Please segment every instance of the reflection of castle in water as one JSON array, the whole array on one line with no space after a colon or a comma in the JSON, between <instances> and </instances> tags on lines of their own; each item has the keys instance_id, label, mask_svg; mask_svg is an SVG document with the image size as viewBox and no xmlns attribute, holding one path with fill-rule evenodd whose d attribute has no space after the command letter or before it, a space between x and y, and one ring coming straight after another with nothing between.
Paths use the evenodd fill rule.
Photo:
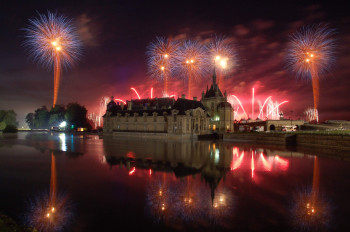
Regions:
<instances>
[{"instance_id":1,"label":"reflection of castle in water","mask_svg":"<svg viewBox=\"0 0 350 232\"><path fill-rule=\"evenodd\" d=\"M232 160L232 152L229 146L209 142L187 141L189 142L145 140L143 141L115 140L112 141L104 140L105 157L108 164L112 165L124 165L129 171L129 176L141 170L150 176L147 192L147 209L149 214L154 221L158 223L164 223L172 226L179 225L183 222L194 222L198 224L216 223L229 214L232 204L232 199L228 190L223 187L218 187L219 183L230 169L230 164ZM207 184L204 185L199 182L197 176Z\"/></svg>"},{"instance_id":2,"label":"reflection of castle in water","mask_svg":"<svg viewBox=\"0 0 350 232\"><path fill-rule=\"evenodd\" d=\"M263 172L286 171L289 166L289 158L293 156L298 156L302 153L277 151L265 149L238 148L229 144L204 141L178 141L138 140L105 138L103 141L106 161L111 165L124 164L130 171L132 168L139 169L151 169L153 172L158 171L173 172L176 177L182 177L194 174L200 173L208 183L214 184L223 178L228 171L246 171L244 170Z\"/></svg>"},{"instance_id":3,"label":"reflection of castle in water","mask_svg":"<svg viewBox=\"0 0 350 232\"><path fill-rule=\"evenodd\" d=\"M139 140L108 140L108 138L104 140L104 146L106 161L111 165L117 165L122 164L131 170L134 166L137 169L150 169L154 172L161 171L174 173L176 177L182 177L199 173L203 176L205 180L211 180L217 182L224 176L226 171L230 170L230 164L232 160L232 152L229 147L222 144L216 144L211 142L187 141L180 142L176 141Z\"/></svg>"},{"instance_id":4,"label":"reflection of castle in water","mask_svg":"<svg viewBox=\"0 0 350 232\"><path fill-rule=\"evenodd\" d=\"M291 152L282 153L266 149L239 148L223 142L218 143L206 141L169 141L105 138L103 143L106 162L111 166L116 165L126 167L130 176L138 173L142 175L149 175L149 190L147 194L147 201L153 218L157 221L167 222L172 224L181 223L180 219L184 221L196 221L196 223L204 223L227 219L230 214L234 201L233 191L223 184L227 175L231 173L240 178L254 181L257 176L264 172L274 173L287 171L289 167L289 158L295 153ZM198 177L206 184L202 185L198 180Z\"/></svg>"}]
</instances>

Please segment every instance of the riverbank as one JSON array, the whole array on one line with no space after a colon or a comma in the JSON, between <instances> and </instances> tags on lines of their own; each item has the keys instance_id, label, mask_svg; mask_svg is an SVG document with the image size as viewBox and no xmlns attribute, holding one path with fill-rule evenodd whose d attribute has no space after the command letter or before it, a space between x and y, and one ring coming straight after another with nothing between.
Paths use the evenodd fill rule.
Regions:
<instances>
[{"instance_id":1,"label":"riverbank","mask_svg":"<svg viewBox=\"0 0 350 232\"><path fill-rule=\"evenodd\" d=\"M25 227L27 226L18 225L14 220L7 216L2 214L0 214L0 231L3 232L34 232L38 230L36 230L31 228Z\"/></svg>"},{"instance_id":2,"label":"riverbank","mask_svg":"<svg viewBox=\"0 0 350 232\"><path fill-rule=\"evenodd\" d=\"M135 138L150 139L162 139L160 140L167 139L178 139L180 140L197 139L197 135L187 134L179 134L159 133L154 133L136 132L114 132L110 133L103 133L103 136L123 137Z\"/></svg>"},{"instance_id":3,"label":"riverbank","mask_svg":"<svg viewBox=\"0 0 350 232\"><path fill-rule=\"evenodd\" d=\"M345 152L350 154L350 135L340 134L327 134L305 133L234 133L232 134L224 134L223 139L224 141L245 142L260 144L269 144L284 145L290 147L304 148L312 149L313 152L315 149L328 150L332 152Z\"/></svg>"}]
</instances>

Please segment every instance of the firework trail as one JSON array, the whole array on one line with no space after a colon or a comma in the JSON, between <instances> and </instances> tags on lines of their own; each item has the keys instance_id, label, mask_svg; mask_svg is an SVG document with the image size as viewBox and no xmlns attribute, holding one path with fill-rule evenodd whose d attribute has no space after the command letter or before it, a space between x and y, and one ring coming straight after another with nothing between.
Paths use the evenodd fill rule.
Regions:
<instances>
[{"instance_id":1,"label":"firework trail","mask_svg":"<svg viewBox=\"0 0 350 232\"><path fill-rule=\"evenodd\" d=\"M235 105L234 102L235 104L234 100L236 100L241 107L242 110L244 114L246 119L248 119L249 118L246 112L245 111L243 106L241 102L237 96L233 95L230 95L234 98L230 98L229 101L233 107ZM238 118L242 119L243 118L242 115ZM236 111L235 112L235 113L238 112L238 107Z\"/></svg>"},{"instance_id":2,"label":"firework trail","mask_svg":"<svg viewBox=\"0 0 350 232\"><path fill-rule=\"evenodd\" d=\"M138 97L138 99L142 99L141 98L136 89L132 87L131 86L131 90L133 90L136 94Z\"/></svg>"},{"instance_id":3,"label":"firework trail","mask_svg":"<svg viewBox=\"0 0 350 232\"><path fill-rule=\"evenodd\" d=\"M192 82L203 77L207 72L208 65L206 65L206 53L205 48L202 44L197 41L189 40L183 42L179 49L177 50L176 55L176 70L179 74L180 77L188 80L188 98L191 99L191 90Z\"/></svg>"},{"instance_id":4,"label":"firework trail","mask_svg":"<svg viewBox=\"0 0 350 232\"><path fill-rule=\"evenodd\" d=\"M108 102L111 100L109 97L105 96L101 98L100 103L100 110L98 118L98 126L101 126L103 122L103 118L102 116L106 113L107 107Z\"/></svg>"},{"instance_id":5,"label":"firework trail","mask_svg":"<svg viewBox=\"0 0 350 232\"><path fill-rule=\"evenodd\" d=\"M174 68L174 59L175 53L179 45L175 42L162 37L158 37L152 42L151 42L147 49L146 53L148 61L148 69L149 75L153 78L160 80L164 82L164 95L168 97L168 80L171 76Z\"/></svg>"},{"instance_id":6,"label":"firework trail","mask_svg":"<svg viewBox=\"0 0 350 232\"><path fill-rule=\"evenodd\" d=\"M266 104L268 101L268 100L272 98L272 96L269 96L268 99L267 97L265 101L260 108L260 112L259 113L258 118L261 119L261 114L263 113L263 109Z\"/></svg>"},{"instance_id":7,"label":"firework trail","mask_svg":"<svg viewBox=\"0 0 350 232\"><path fill-rule=\"evenodd\" d=\"M311 108L306 109L304 112L304 113L306 117L306 121L311 122L315 120L316 120L317 123L319 118L318 114L318 110L310 107Z\"/></svg>"},{"instance_id":8,"label":"firework trail","mask_svg":"<svg viewBox=\"0 0 350 232\"><path fill-rule=\"evenodd\" d=\"M34 61L50 69L53 67L54 71L54 88L53 107L56 105L59 87L61 70L62 67L68 68L73 65L75 61L80 56L81 43L77 36L76 29L74 28L71 20L62 15L55 13L48 12L47 15L43 14L39 14L38 18L32 19L29 20L29 26L23 30L25 30L25 39L24 45L28 50Z\"/></svg>"},{"instance_id":9,"label":"firework trail","mask_svg":"<svg viewBox=\"0 0 350 232\"><path fill-rule=\"evenodd\" d=\"M335 62L334 56L335 40L331 37L335 34L335 29L329 29L327 25L318 24L320 25L303 27L298 31L290 36L290 41L288 47L286 59L288 68L299 78L311 79L313 88L314 106L315 111L318 109L319 97L319 80L320 76L330 71L330 69ZM316 116L316 113L313 115Z\"/></svg>"},{"instance_id":10,"label":"firework trail","mask_svg":"<svg viewBox=\"0 0 350 232\"><path fill-rule=\"evenodd\" d=\"M215 36L210 42L207 46L208 51L207 54L207 64L208 62L213 70L214 66L218 75L218 85L221 90L223 86L223 75L226 75L233 71L236 65L237 57L236 51L234 46L232 40L223 36Z\"/></svg>"},{"instance_id":11,"label":"firework trail","mask_svg":"<svg viewBox=\"0 0 350 232\"><path fill-rule=\"evenodd\" d=\"M274 117L273 115L273 119L278 119L279 106L281 106L283 104L288 103L288 101L284 101L280 103L275 102L277 103L274 105L277 105L273 107L272 105L271 109L272 108L270 112L269 110L269 114L268 112L266 116L267 117L271 114L275 112Z\"/></svg>"}]
</instances>

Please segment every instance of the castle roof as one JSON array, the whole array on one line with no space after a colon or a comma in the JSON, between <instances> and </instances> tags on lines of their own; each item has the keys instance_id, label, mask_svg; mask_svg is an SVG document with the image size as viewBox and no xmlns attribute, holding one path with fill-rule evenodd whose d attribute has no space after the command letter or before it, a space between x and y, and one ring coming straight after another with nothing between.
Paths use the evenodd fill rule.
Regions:
<instances>
[{"instance_id":1,"label":"castle roof","mask_svg":"<svg viewBox=\"0 0 350 232\"><path fill-rule=\"evenodd\" d=\"M119 112L123 117L127 114L133 116L136 112L139 116L143 116L144 113L147 113L148 116L152 116L154 112L159 115L163 115L165 113L169 115L171 114L171 110L175 109L179 111L178 114L181 115L185 115L185 111L192 109L201 108L205 110L204 105L200 101L178 98L175 102L175 98L160 98L156 99L139 99L130 101L132 105L131 106L131 110L126 107L125 105L123 109L120 105L114 105L106 110L111 113L111 116L116 116Z\"/></svg>"},{"instance_id":2,"label":"castle roof","mask_svg":"<svg viewBox=\"0 0 350 232\"><path fill-rule=\"evenodd\" d=\"M166 97L168 98L161 98L143 99L137 99L131 100L133 110L140 110L145 108L145 107L149 108L153 108L160 109L158 108L164 109L171 108L174 104L175 100L174 98L170 98Z\"/></svg>"},{"instance_id":3,"label":"castle roof","mask_svg":"<svg viewBox=\"0 0 350 232\"><path fill-rule=\"evenodd\" d=\"M192 109L198 108L198 107L203 109L204 111L205 109L205 108L203 104L199 101L186 99L178 98L173 107L173 109L175 109L179 111L178 115L185 115L185 111Z\"/></svg>"},{"instance_id":4,"label":"castle roof","mask_svg":"<svg viewBox=\"0 0 350 232\"><path fill-rule=\"evenodd\" d=\"M204 98L220 97L224 97L216 82L216 73L214 68L213 78L213 82L209 90L207 88L206 94L205 92Z\"/></svg>"}]
</instances>

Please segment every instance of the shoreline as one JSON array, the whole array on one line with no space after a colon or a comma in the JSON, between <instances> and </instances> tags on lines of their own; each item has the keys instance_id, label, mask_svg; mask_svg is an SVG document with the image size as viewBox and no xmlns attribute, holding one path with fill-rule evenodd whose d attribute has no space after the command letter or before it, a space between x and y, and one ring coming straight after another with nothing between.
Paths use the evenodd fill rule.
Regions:
<instances>
[{"instance_id":1,"label":"shoreline","mask_svg":"<svg viewBox=\"0 0 350 232\"><path fill-rule=\"evenodd\" d=\"M223 135L223 139L219 139L209 138L204 140L210 141L236 143L244 145L245 144L267 147L277 147L291 151L299 151L307 153L317 153L348 160L350 157L350 135L344 134L331 134L299 133L228 133ZM191 140L195 141L199 140L196 135L181 135L162 133L146 133L124 132L101 133L81 132L68 133L68 134L79 135L96 135L103 139L104 138L112 138L137 139L148 140L146 139L157 140L175 140L182 141ZM1 133L0 138L7 139L11 139L16 138L17 133L11 133L7 134ZM25 131L31 133L43 133L39 131ZM55 133L65 133L63 132L52 132Z\"/></svg>"}]
</instances>

